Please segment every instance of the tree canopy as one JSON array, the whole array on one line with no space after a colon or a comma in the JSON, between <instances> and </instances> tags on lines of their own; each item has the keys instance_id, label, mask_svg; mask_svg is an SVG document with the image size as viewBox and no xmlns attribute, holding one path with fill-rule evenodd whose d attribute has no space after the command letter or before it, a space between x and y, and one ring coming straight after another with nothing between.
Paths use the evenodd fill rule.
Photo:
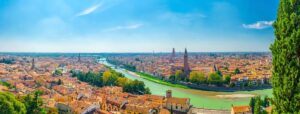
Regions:
<instances>
[{"instance_id":1,"label":"tree canopy","mask_svg":"<svg viewBox=\"0 0 300 114\"><path fill-rule=\"evenodd\" d=\"M192 83L197 83L198 84L202 83L206 83L206 78L203 72L192 71L190 74L189 79Z\"/></svg>"},{"instance_id":2,"label":"tree canopy","mask_svg":"<svg viewBox=\"0 0 300 114\"><path fill-rule=\"evenodd\" d=\"M10 93L4 92L0 92L0 114L26 114L26 108L24 104L16 99L14 95Z\"/></svg>"},{"instance_id":3,"label":"tree canopy","mask_svg":"<svg viewBox=\"0 0 300 114\"><path fill-rule=\"evenodd\" d=\"M267 96L264 96L266 97L262 100L260 96L254 96L256 97L252 97L250 101L249 105L251 108L252 113L255 114L267 114L267 113L264 109L270 105L269 102L269 100Z\"/></svg>"},{"instance_id":4,"label":"tree canopy","mask_svg":"<svg viewBox=\"0 0 300 114\"><path fill-rule=\"evenodd\" d=\"M86 72L88 73L80 72L71 71L73 77L77 77L80 81L87 82L92 85L99 86L97 87L108 86L119 86L124 88L122 89L126 92L127 92L135 94L151 94L149 88L145 88L145 85L143 81L133 80L127 79L129 78L124 77L124 75L120 73L115 71L115 70L110 69L103 72L98 73L92 72Z\"/></svg>"},{"instance_id":5,"label":"tree canopy","mask_svg":"<svg viewBox=\"0 0 300 114\"><path fill-rule=\"evenodd\" d=\"M46 110L42 107L43 103L43 101L40 97L40 95L43 93L39 91L36 91L32 94L28 94L25 96L21 98L21 102L23 102L26 108L27 112L27 114L46 114Z\"/></svg>"},{"instance_id":6,"label":"tree canopy","mask_svg":"<svg viewBox=\"0 0 300 114\"><path fill-rule=\"evenodd\" d=\"M218 85L222 83L222 77L217 73L211 73L208 78L208 83L211 84L217 84Z\"/></svg>"},{"instance_id":7,"label":"tree canopy","mask_svg":"<svg viewBox=\"0 0 300 114\"><path fill-rule=\"evenodd\" d=\"M270 47L273 56L272 61L273 66L272 73L272 83L274 100L274 106L275 104L274 111L277 113L300 113L300 54L300 0L280 0L279 9L278 8L277 18L274 23L273 26L275 30L275 38L276 36L274 43Z\"/></svg>"},{"instance_id":8,"label":"tree canopy","mask_svg":"<svg viewBox=\"0 0 300 114\"><path fill-rule=\"evenodd\" d=\"M175 75L175 80L178 81L183 80L184 74L182 70L176 70Z\"/></svg>"}]
</instances>

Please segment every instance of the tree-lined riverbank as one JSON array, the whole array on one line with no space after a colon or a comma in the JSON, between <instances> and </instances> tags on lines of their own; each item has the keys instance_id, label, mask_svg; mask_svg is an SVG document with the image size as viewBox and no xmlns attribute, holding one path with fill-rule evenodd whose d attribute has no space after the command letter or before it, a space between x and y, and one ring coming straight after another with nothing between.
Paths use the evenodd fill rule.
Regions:
<instances>
[{"instance_id":1,"label":"tree-lined riverbank","mask_svg":"<svg viewBox=\"0 0 300 114\"><path fill-rule=\"evenodd\" d=\"M149 74L139 72L135 72L127 70L125 70L129 73L133 75L135 75L147 80L150 81L160 84L172 87L182 88L187 89L196 89L208 91L225 92L229 92L246 91L251 91L260 90L269 89L273 88L269 85L267 86L268 85L253 87L243 87L245 88L238 87L234 87L216 86L211 86L206 84L196 85L198 84L188 83L184 82L172 83L168 81L162 80L156 77Z\"/></svg>"},{"instance_id":2,"label":"tree-lined riverbank","mask_svg":"<svg viewBox=\"0 0 300 114\"><path fill-rule=\"evenodd\" d=\"M191 89L178 88L156 83L145 79L139 76L133 75L126 70L115 66L111 64L106 61L102 62L102 64L109 66L118 72L122 73L126 77L130 79L136 79L144 82L146 87L149 87L150 90L153 95L156 95L165 96L166 92L166 90L172 90L173 95L174 97L185 98L190 98L190 102L194 107L210 109L226 109L226 110L230 109L232 105L248 105L250 101L250 96L257 95L264 96L269 95L267 96L272 96L272 89L268 89L251 91L228 92L221 92L207 91ZM230 95L232 97L220 97L220 95L225 95L229 96ZM243 97L238 96L243 94ZM244 97L244 96L248 96L249 97Z\"/></svg>"},{"instance_id":3,"label":"tree-lined riverbank","mask_svg":"<svg viewBox=\"0 0 300 114\"><path fill-rule=\"evenodd\" d=\"M182 85L178 84L173 84L173 83L162 80L148 74L138 72L134 72L126 70L130 73L130 74L139 76L140 77L147 80L160 84L168 86L180 88L189 89L189 87L187 86Z\"/></svg>"}]
</instances>

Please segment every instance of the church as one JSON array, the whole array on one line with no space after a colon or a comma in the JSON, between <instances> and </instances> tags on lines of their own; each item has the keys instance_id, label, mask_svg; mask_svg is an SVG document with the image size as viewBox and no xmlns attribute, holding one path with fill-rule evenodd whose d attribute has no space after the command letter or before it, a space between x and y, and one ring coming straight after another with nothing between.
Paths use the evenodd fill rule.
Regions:
<instances>
[{"instance_id":1,"label":"church","mask_svg":"<svg viewBox=\"0 0 300 114\"><path fill-rule=\"evenodd\" d=\"M175 65L175 58L176 58L175 54L175 50L173 47L173 51L170 59L171 69L171 74L174 75L175 75L175 74L177 70L181 70L183 73L186 79L187 78L188 78L191 71L190 66L189 68L188 57L188 53L186 48L185 47L183 62L183 66L179 66Z\"/></svg>"}]
</instances>

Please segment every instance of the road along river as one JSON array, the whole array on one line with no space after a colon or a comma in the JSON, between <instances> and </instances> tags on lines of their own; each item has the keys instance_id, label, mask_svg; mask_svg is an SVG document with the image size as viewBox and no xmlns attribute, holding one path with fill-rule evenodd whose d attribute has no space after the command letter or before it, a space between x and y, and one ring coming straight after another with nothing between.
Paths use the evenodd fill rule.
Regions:
<instances>
[{"instance_id":1,"label":"road along river","mask_svg":"<svg viewBox=\"0 0 300 114\"><path fill-rule=\"evenodd\" d=\"M219 92L207 91L192 89L187 89L172 87L155 83L144 79L140 77L133 72L128 71L122 68L118 68L111 64L105 61L102 61L101 64L104 64L119 72L124 74L127 78L131 79L135 79L139 80L144 81L145 85L150 88L152 94L154 95L158 95L165 96L166 90L172 90L172 93L173 97L186 98L190 98L190 100L191 104L195 107L201 108L216 109L230 109L232 105L248 105L251 97L258 95L262 96L269 95L267 96L272 96L272 89L268 89L251 91L228 92Z\"/></svg>"}]
</instances>

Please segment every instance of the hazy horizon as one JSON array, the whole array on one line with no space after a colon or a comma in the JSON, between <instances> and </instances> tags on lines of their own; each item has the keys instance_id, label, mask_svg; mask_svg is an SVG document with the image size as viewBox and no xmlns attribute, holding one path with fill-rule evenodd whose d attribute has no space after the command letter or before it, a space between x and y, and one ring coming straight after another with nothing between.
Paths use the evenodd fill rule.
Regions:
<instances>
[{"instance_id":1,"label":"hazy horizon","mask_svg":"<svg viewBox=\"0 0 300 114\"><path fill-rule=\"evenodd\" d=\"M41 53L58 53L77 54L81 53L79 54L100 54L105 53L103 54L108 54L112 53L112 54L116 53L117 54L122 53L120 54L125 53L130 53L128 54L132 53L134 54L137 53L143 53L148 54L157 53L155 54L164 53L162 54L167 53L172 53L171 51L167 52L154 52L156 51L152 52L20 52L22 51L18 52L1 52L0 50L0 54L3 53L38 53L36 54ZM209 52L194 52L194 51L192 52L188 51L188 53L272 53L269 51L238 51L234 52L230 51L226 51L212 52L213 51ZM177 53L184 53L184 51L176 51L178 52L174 52Z\"/></svg>"}]
</instances>

